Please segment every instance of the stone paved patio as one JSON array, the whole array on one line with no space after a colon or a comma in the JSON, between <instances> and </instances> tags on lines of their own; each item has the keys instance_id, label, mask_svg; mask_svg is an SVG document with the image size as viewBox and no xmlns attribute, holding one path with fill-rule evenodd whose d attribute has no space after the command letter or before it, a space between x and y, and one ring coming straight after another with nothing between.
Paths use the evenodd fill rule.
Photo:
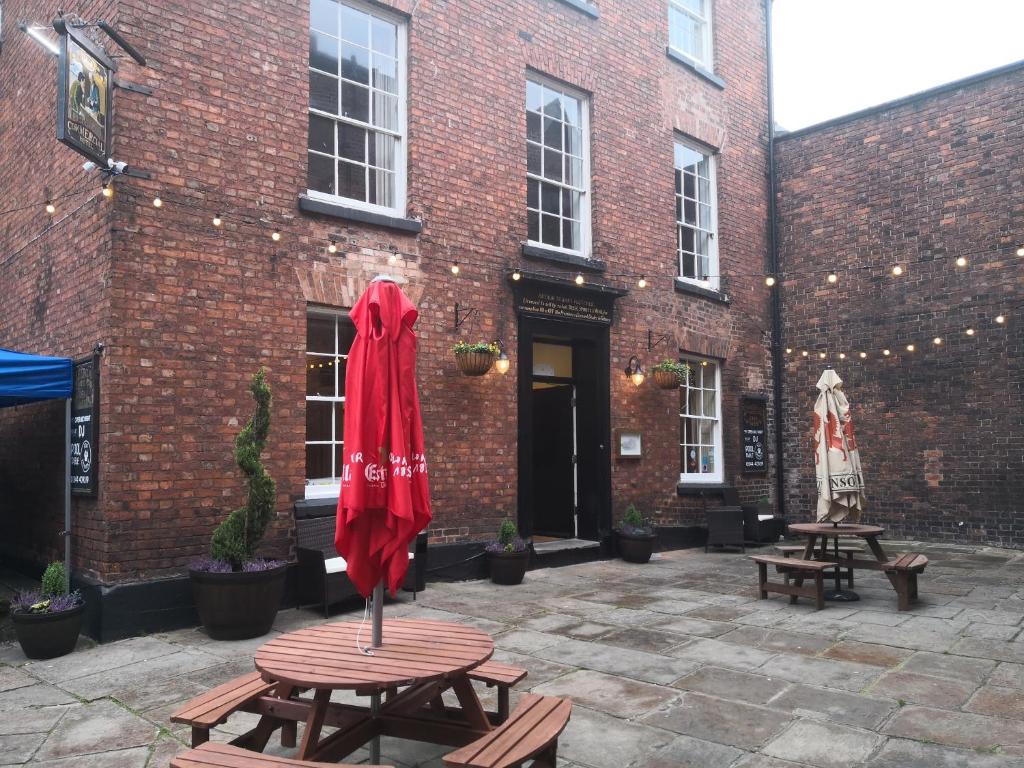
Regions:
<instances>
[{"instance_id":1,"label":"stone paved patio","mask_svg":"<svg viewBox=\"0 0 1024 768\"><path fill-rule=\"evenodd\" d=\"M755 566L740 555L689 550L665 553L644 567L613 561L531 572L520 587L499 587L486 582L431 584L415 604L406 597L386 607L386 614L472 623L496 637L495 659L524 666L531 672L521 689L573 697L574 716L559 745L563 764L593 768L655 767L758 768L869 766L873 768L1005 768L1024 764L1024 553L982 548L889 543L888 551L925 551L932 561L921 582L923 600L910 613L897 613L895 594L880 574L858 575L859 604L831 605L818 614L807 605L790 606L783 597L755 600ZM209 641L200 630L183 630L93 647L85 641L73 655L46 662L27 662L16 645L0 645L0 764L84 768L163 768L184 745L188 733L166 719L178 703L251 668L251 654L265 639L232 643ZM385 762L399 766L439 766L443 748L384 739ZM275 632L323 621L314 611L282 611ZM243 714L214 733L225 741L250 727L253 719Z\"/></svg>"}]
</instances>

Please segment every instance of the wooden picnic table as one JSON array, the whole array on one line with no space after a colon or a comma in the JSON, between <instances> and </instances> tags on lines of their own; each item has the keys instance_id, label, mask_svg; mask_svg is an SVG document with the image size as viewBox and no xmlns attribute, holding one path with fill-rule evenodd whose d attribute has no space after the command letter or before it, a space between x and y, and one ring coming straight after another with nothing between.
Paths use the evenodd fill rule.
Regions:
<instances>
[{"instance_id":1,"label":"wooden picnic table","mask_svg":"<svg viewBox=\"0 0 1024 768\"><path fill-rule=\"evenodd\" d=\"M357 622L325 624L280 635L262 646L255 655L255 665L267 682L276 682L275 688L255 701L255 710L262 716L250 744L261 750L277 727L294 734L297 721L306 723L296 757L304 760L337 761L377 736L384 735L463 747L489 732L493 726L471 684L468 673L493 655L493 641L486 633L466 625L424 620L388 619L383 622L382 646L363 651L370 643L371 627ZM362 697L383 692L385 698L378 708L330 702L333 690L351 690ZM451 688L460 706L446 707L440 695ZM324 725L339 729L321 739ZM312 690L312 698L302 694Z\"/></svg>"},{"instance_id":2,"label":"wooden picnic table","mask_svg":"<svg viewBox=\"0 0 1024 768\"><path fill-rule=\"evenodd\" d=\"M884 533L884 528L873 525L841 523L837 525L830 523L795 523L788 526L789 531L807 537L803 556L804 560L819 560L838 563L847 568L884 571L891 583L896 586L893 574L883 568L890 561L878 540ZM864 539L875 560L852 558L845 558L840 561L837 552L829 552L828 546L830 538L838 544L839 537L855 537ZM820 548L815 551L820 538ZM798 576L798 584L803 580Z\"/></svg>"}]
</instances>

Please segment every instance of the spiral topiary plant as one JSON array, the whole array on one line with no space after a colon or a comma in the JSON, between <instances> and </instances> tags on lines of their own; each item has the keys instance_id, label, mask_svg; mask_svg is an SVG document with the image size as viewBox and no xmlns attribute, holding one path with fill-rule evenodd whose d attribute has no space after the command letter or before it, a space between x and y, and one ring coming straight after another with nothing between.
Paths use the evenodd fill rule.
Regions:
<instances>
[{"instance_id":1,"label":"spiral topiary plant","mask_svg":"<svg viewBox=\"0 0 1024 768\"><path fill-rule=\"evenodd\" d=\"M260 459L268 436L270 425L271 389L266 380L265 370L261 368L253 377L250 389L256 404L252 418L236 438L234 455L238 465L248 478L248 499L244 506L233 511L214 531L211 542L211 554L214 559L230 563L233 570L240 571L246 562L251 561L274 513L276 484L265 470Z\"/></svg>"}]
</instances>

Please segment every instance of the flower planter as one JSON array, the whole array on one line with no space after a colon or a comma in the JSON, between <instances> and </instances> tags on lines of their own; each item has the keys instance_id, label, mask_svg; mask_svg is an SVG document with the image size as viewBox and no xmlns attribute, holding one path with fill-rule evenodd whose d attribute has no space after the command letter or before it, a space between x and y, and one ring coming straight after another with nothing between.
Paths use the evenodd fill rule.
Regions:
<instances>
[{"instance_id":1,"label":"flower planter","mask_svg":"<svg viewBox=\"0 0 1024 768\"><path fill-rule=\"evenodd\" d=\"M487 373L491 368L494 362L495 357L493 353L489 352L459 352L455 353L456 361L462 373L467 376L481 376Z\"/></svg>"},{"instance_id":2,"label":"flower planter","mask_svg":"<svg viewBox=\"0 0 1024 768\"><path fill-rule=\"evenodd\" d=\"M516 585L522 583L529 561L529 549L518 552L488 552L490 575L492 582L503 585Z\"/></svg>"},{"instance_id":3,"label":"flower planter","mask_svg":"<svg viewBox=\"0 0 1024 768\"><path fill-rule=\"evenodd\" d=\"M11 613L17 638L26 656L32 659L49 659L68 654L73 650L77 642L83 618L84 604L68 610L54 613Z\"/></svg>"},{"instance_id":4,"label":"flower planter","mask_svg":"<svg viewBox=\"0 0 1024 768\"><path fill-rule=\"evenodd\" d=\"M671 371L658 370L654 370L653 375L654 381L658 388L666 390L673 389L677 389L681 383L680 377L675 373Z\"/></svg>"},{"instance_id":5,"label":"flower planter","mask_svg":"<svg viewBox=\"0 0 1024 768\"><path fill-rule=\"evenodd\" d=\"M205 630L211 638L219 640L231 640L246 639L264 635L270 630L276 616L284 590L287 565L282 565L265 571L220 573L189 570L189 574L196 607Z\"/></svg>"},{"instance_id":6,"label":"flower planter","mask_svg":"<svg viewBox=\"0 0 1024 768\"><path fill-rule=\"evenodd\" d=\"M651 558L657 538L657 534L627 534L620 531L616 531L617 542L619 553L623 560L634 563L647 563Z\"/></svg>"}]
</instances>

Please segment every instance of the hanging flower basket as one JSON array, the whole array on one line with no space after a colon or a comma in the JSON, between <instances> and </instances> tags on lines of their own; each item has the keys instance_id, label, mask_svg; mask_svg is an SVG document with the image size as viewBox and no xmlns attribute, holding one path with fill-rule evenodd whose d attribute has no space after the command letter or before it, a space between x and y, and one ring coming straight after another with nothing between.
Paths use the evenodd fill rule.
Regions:
<instances>
[{"instance_id":1,"label":"hanging flower basket","mask_svg":"<svg viewBox=\"0 0 1024 768\"><path fill-rule=\"evenodd\" d=\"M496 344L480 342L472 344L461 342L453 347L453 351L460 370L465 376L482 376L490 370L499 352Z\"/></svg>"},{"instance_id":2,"label":"hanging flower basket","mask_svg":"<svg viewBox=\"0 0 1024 768\"><path fill-rule=\"evenodd\" d=\"M665 360L658 363L652 367L653 378L658 388L666 390L675 389L682 385L686 380L690 372L690 368L687 364L671 360Z\"/></svg>"}]
</instances>

